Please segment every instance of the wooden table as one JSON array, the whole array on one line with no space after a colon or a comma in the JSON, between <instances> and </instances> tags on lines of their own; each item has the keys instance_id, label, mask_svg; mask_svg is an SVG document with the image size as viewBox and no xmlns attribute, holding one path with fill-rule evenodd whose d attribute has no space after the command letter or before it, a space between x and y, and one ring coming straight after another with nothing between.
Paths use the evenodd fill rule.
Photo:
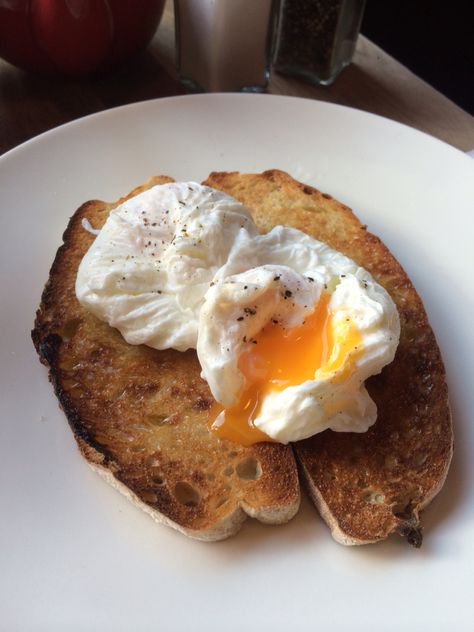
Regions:
<instances>
[{"instance_id":1,"label":"wooden table","mask_svg":"<svg viewBox=\"0 0 474 632\"><path fill-rule=\"evenodd\" d=\"M168 0L162 22L148 50L108 74L91 79L71 80L55 80L29 75L0 60L0 154L40 133L79 117L123 104L160 97L185 94L185 90L176 79L174 48L174 22L172 2ZM354 107L396 120L428 133L464 151L474 149L474 118L415 75L363 36L360 35L353 64L345 70L332 87L314 87L299 80L273 74L267 92L317 99Z\"/></svg>"}]
</instances>

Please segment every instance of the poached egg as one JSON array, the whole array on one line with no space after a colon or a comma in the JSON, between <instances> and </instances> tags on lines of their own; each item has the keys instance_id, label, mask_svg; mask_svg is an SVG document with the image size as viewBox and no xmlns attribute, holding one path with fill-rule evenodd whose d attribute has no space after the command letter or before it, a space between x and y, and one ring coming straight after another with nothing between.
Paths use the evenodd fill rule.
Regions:
<instances>
[{"instance_id":1,"label":"poached egg","mask_svg":"<svg viewBox=\"0 0 474 632\"><path fill-rule=\"evenodd\" d=\"M363 383L394 359L400 328L397 310L388 293L362 268L341 253L295 229L280 226L260 235L248 210L231 196L193 182L157 185L113 209L79 267L75 292L80 303L102 320L117 328L129 344L145 344L156 349L197 350L202 372L216 401L209 418L214 433L246 445L267 439L286 443L303 439L325 430L364 432L376 421L376 408Z\"/></svg>"}]
</instances>

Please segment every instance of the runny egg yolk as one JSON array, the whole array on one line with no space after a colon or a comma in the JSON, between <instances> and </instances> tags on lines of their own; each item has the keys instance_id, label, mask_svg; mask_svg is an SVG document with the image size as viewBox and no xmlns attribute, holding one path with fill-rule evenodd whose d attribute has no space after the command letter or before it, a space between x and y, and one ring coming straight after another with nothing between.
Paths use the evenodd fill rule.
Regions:
<instances>
[{"instance_id":1,"label":"runny egg yolk","mask_svg":"<svg viewBox=\"0 0 474 632\"><path fill-rule=\"evenodd\" d=\"M239 358L238 367L245 377L248 385L236 406L225 409L216 402L210 412L211 430L221 437L244 445L273 440L254 425L253 420L258 416L263 399L269 392L280 391L290 386L298 385L309 380L320 379L345 380L353 373L354 361L362 352L362 339L359 331L351 319L340 319L335 323L333 314L329 307L330 294L323 293L314 311L301 325L286 329L276 322L268 324L253 341L251 348L245 351Z\"/></svg>"}]
</instances>

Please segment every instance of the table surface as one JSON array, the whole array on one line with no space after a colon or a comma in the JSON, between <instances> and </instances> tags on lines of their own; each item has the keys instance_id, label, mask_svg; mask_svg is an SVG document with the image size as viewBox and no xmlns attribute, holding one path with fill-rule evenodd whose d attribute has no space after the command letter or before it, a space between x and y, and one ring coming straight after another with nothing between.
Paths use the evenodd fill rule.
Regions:
<instances>
[{"instance_id":1,"label":"table surface","mask_svg":"<svg viewBox=\"0 0 474 632\"><path fill-rule=\"evenodd\" d=\"M187 94L176 78L174 48L174 18L171 0L167 0L162 22L148 49L120 67L105 75L87 79L63 80L32 76L0 60L0 154L42 132L82 116L120 105L155 98ZM268 87L268 93L296 96L321 100L349 106L387 117L426 132L464 151L474 150L474 118L364 37L360 35L353 63L348 67L331 87L318 87L274 73Z\"/></svg>"}]
</instances>

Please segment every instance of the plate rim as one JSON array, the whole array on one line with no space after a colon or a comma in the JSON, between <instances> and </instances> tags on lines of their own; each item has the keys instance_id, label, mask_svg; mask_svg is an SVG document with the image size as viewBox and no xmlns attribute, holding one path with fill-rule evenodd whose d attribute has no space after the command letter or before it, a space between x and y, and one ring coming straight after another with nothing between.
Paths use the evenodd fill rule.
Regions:
<instances>
[{"instance_id":1,"label":"plate rim","mask_svg":"<svg viewBox=\"0 0 474 632\"><path fill-rule=\"evenodd\" d=\"M104 109L72 119L37 134L4 152L0 157L0 165L7 159L15 157L17 153L24 151L27 147L69 129L73 129L93 119L105 118L124 111L136 109L142 107L155 107L161 104L175 101L210 100L217 101L221 99L239 99L251 101L266 99L276 101L283 101L296 104L301 103L310 104L330 110L349 111L351 115L360 116L368 120L375 119L390 126L394 126L414 135L420 135L429 141L437 143L446 150L454 152L454 155L469 160L470 156L464 151L429 133L407 124L398 121L389 117L351 106L309 97L264 93L260 94L246 93L216 92L179 95L141 100Z\"/></svg>"}]
</instances>

